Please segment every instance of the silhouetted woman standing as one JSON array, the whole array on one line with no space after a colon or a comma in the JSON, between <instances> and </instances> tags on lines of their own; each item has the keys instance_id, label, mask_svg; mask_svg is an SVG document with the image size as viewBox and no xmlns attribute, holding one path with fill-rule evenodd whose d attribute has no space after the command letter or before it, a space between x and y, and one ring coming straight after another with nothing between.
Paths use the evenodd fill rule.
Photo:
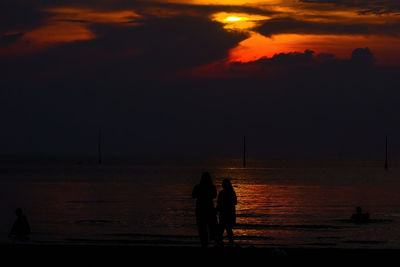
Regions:
<instances>
[{"instance_id":1,"label":"silhouetted woman standing","mask_svg":"<svg viewBox=\"0 0 400 267\"><path fill-rule=\"evenodd\" d=\"M200 184L195 186L192 193L192 197L196 199L196 210L195 210L197 226L202 247L207 247L210 240L215 240L217 231L217 223L216 212L213 199L215 199L217 195L217 191L215 186L212 182L211 176L209 172L204 172L201 177Z\"/></svg>"},{"instance_id":2,"label":"silhouetted woman standing","mask_svg":"<svg viewBox=\"0 0 400 267\"><path fill-rule=\"evenodd\" d=\"M230 245L233 245L233 233L232 228L236 223L236 211L235 207L237 204L237 199L236 194L231 183L229 179L223 179L222 186L223 190L219 192L217 203L217 210L219 213L219 242L221 246L223 243L223 235L225 230L226 230Z\"/></svg>"}]
</instances>

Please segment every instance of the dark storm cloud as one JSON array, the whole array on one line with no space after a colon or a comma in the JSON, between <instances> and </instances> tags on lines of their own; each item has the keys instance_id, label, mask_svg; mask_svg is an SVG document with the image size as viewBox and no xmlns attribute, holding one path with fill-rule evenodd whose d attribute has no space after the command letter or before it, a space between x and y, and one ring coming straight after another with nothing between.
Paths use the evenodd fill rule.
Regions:
<instances>
[{"instance_id":1,"label":"dark storm cloud","mask_svg":"<svg viewBox=\"0 0 400 267\"><path fill-rule=\"evenodd\" d=\"M0 35L8 32L17 31L21 31L31 29L37 26L41 23L43 19L47 17L47 14L42 11L39 3L34 1L18 0L13 1L1 0L0 3Z\"/></svg>"},{"instance_id":2,"label":"dark storm cloud","mask_svg":"<svg viewBox=\"0 0 400 267\"><path fill-rule=\"evenodd\" d=\"M275 54L273 57L269 58L263 58L245 63L235 62L234 65L250 65L255 64L253 65L278 66L286 66L288 67L294 65L302 65L306 64L315 63L314 51L310 50L307 50L303 52L305 53L298 52L284 53Z\"/></svg>"},{"instance_id":3,"label":"dark storm cloud","mask_svg":"<svg viewBox=\"0 0 400 267\"><path fill-rule=\"evenodd\" d=\"M311 50L306 50L302 52L279 53L269 58L265 57L253 61L245 62L234 62L217 64L214 69L208 70L204 77L212 77L213 72L219 73L221 77L229 78L234 80L248 78L265 79L269 79L273 81L278 81L285 77L290 77L291 80L296 80L296 77L303 75L311 79L317 79L320 77L312 77L314 73L323 72L334 74L344 72L361 73L374 67L374 57L371 51L367 47L354 49L349 60L340 59L331 54L324 53L318 54Z\"/></svg>"},{"instance_id":4,"label":"dark storm cloud","mask_svg":"<svg viewBox=\"0 0 400 267\"><path fill-rule=\"evenodd\" d=\"M243 12L255 14L259 14L270 15L277 12L244 5L239 6L231 5L199 5L172 3L163 3L155 1L131 1L119 0L115 1L107 0L100 1L84 0L80 1L74 0L70 1L64 0L45 0L41 1L31 0L0 0L0 36L11 33L20 32L25 32L41 25L53 16L50 8L80 8L105 12L125 10L131 10L139 14L145 19L159 16L163 17L171 12L175 15L191 16L195 16L203 18L208 18L211 14L222 11L227 12ZM90 23L90 21L84 20L75 20L72 18L61 21L84 23ZM136 23L139 18L135 18Z\"/></svg>"},{"instance_id":5,"label":"dark storm cloud","mask_svg":"<svg viewBox=\"0 0 400 267\"><path fill-rule=\"evenodd\" d=\"M246 38L246 34L225 31L222 24L197 17L181 17L168 18L153 18L143 21L140 25L130 26L99 24L92 25L91 29L97 38L86 41L79 41L57 45L33 54L22 55L16 58L9 58L1 63L3 72L11 76L4 75L5 79L16 75L40 77L46 82L59 77L77 74L80 78L89 75L95 76L99 73L107 73L106 76L115 79L123 79L128 80L140 77L158 77L169 72L192 67L221 59L226 57L229 49L233 48L242 40ZM46 77L42 73L50 73L58 77Z\"/></svg>"},{"instance_id":6,"label":"dark storm cloud","mask_svg":"<svg viewBox=\"0 0 400 267\"><path fill-rule=\"evenodd\" d=\"M189 12L202 16L207 16L213 13L224 11L225 12L239 12L268 15L277 13L275 11L269 10L266 8L259 8L255 6L241 5L218 4L206 5L179 3L173 3L158 1L138 1L132 0L128 1L124 0L104 0L100 1L96 0L56 0L54 1L48 1L46 6L53 7L67 6L78 7L88 7L95 10L107 11L114 10L127 10L132 9L144 15L148 14L149 10L154 9L158 11L167 10L175 11L176 13Z\"/></svg>"},{"instance_id":7,"label":"dark storm cloud","mask_svg":"<svg viewBox=\"0 0 400 267\"><path fill-rule=\"evenodd\" d=\"M375 15L394 13L400 13L400 5L399 1L395 0L299 0L304 3L323 4L332 4L338 6L354 8L359 9L359 14L377 14Z\"/></svg>"},{"instance_id":8,"label":"dark storm cloud","mask_svg":"<svg viewBox=\"0 0 400 267\"><path fill-rule=\"evenodd\" d=\"M120 51L131 48L139 49L141 55L135 56L135 60L141 62L140 67L155 72L185 68L214 61L226 57L228 50L234 47L248 35L242 33L228 32L223 29L223 25L219 23L196 17L188 17L180 16L171 18L153 18L139 26L131 27L116 27L105 25L95 25L91 28L94 33L100 37L92 41L95 45L105 46Z\"/></svg>"},{"instance_id":9,"label":"dark storm cloud","mask_svg":"<svg viewBox=\"0 0 400 267\"><path fill-rule=\"evenodd\" d=\"M288 17L273 18L255 29L260 33L268 37L275 34L286 33L309 34L334 34L343 35L355 34L366 35L376 35L399 36L400 23L373 24L371 23L353 23L349 22L345 23L341 22L321 22L303 21Z\"/></svg>"},{"instance_id":10,"label":"dark storm cloud","mask_svg":"<svg viewBox=\"0 0 400 267\"><path fill-rule=\"evenodd\" d=\"M0 35L0 45L2 44L6 44L11 43L17 40L22 36L23 36L23 33L16 33L14 34L8 34Z\"/></svg>"}]
</instances>

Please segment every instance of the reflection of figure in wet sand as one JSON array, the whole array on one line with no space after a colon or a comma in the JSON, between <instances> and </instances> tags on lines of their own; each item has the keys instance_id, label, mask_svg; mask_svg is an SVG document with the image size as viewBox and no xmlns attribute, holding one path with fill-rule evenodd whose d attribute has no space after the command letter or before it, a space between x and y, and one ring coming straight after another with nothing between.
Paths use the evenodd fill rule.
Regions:
<instances>
[{"instance_id":1,"label":"reflection of figure in wet sand","mask_svg":"<svg viewBox=\"0 0 400 267\"><path fill-rule=\"evenodd\" d=\"M351 220L355 223L367 223L369 220L369 213L362 213L362 209L361 207L357 207L356 209L356 213L352 215Z\"/></svg>"},{"instance_id":2,"label":"reflection of figure in wet sand","mask_svg":"<svg viewBox=\"0 0 400 267\"><path fill-rule=\"evenodd\" d=\"M31 231L29 223L27 219L20 208L16 208L16 214L17 218L14 223L10 232L9 236L14 238L19 241L25 241L29 240L29 235Z\"/></svg>"},{"instance_id":3,"label":"reflection of figure in wet sand","mask_svg":"<svg viewBox=\"0 0 400 267\"><path fill-rule=\"evenodd\" d=\"M232 246L233 244L233 233L232 228L236 223L236 212L235 207L237 204L237 199L236 194L229 179L223 179L222 186L223 190L219 192L217 203L217 210L219 213L219 231L220 229L219 237L219 241L220 245L223 245L223 236L225 229L229 240L229 245Z\"/></svg>"},{"instance_id":4,"label":"reflection of figure in wet sand","mask_svg":"<svg viewBox=\"0 0 400 267\"><path fill-rule=\"evenodd\" d=\"M215 238L217 227L217 223L216 212L213 199L217 197L217 191L215 186L212 182L211 175L207 172L203 172L200 183L193 188L192 197L196 199L196 221L198 229L200 239L202 247L207 247L210 240L215 240Z\"/></svg>"}]
</instances>

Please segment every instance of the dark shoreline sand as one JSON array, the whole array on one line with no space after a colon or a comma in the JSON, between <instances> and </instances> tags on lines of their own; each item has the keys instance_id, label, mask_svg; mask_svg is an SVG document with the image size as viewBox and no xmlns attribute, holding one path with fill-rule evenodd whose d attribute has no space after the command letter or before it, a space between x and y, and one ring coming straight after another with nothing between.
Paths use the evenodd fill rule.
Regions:
<instances>
[{"instance_id":1,"label":"dark shoreline sand","mask_svg":"<svg viewBox=\"0 0 400 267\"><path fill-rule=\"evenodd\" d=\"M178 246L174 247L153 245L145 246L113 245L0 245L0 250L5 257L2 257L3 262L24 263L33 266L37 265L42 266L58 266L62 265L73 266L168 266L174 267L179 266L191 267L198 266L208 267L215 266L227 267L240 266L246 267L257 266L280 266L293 263L297 266L303 262L309 266L324 266L328 265L337 266L352 264L356 266L369 266L374 264L378 266L392 265L397 261L400 250L394 249L339 249L323 248L319 249L287 248L281 249L286 253L280 253L279 248L257 248L253 247L237 248L212 248L203 249L199 247Z\"/></svg>"},{"instance_id":2,"label":"dark shoreline sand","mask_svg":"<svg viewBox=\"0 0 400 267\"><path fill-rule=\"evenodd\" d=\"M77 256L88 257L92 255L104 255L112 253L113 255L120 256L138 254L137 256L142 257L149 253L158 255L161 254L167 254L171 256L178 256L180 255L191 256L199 254L204 255L211 255L215 254L222 255L232 255L239 256L243 254L251 254L255 256L286 256L327 257L329 258L339 256L337 257L347 256L364 258L373 257L387 257L400 255L400 249L372 249L358 248L352 249L330 248L273 248L258 248L253 246L243 247L226 247L222 248L210 247L205 249L200 247L182 246L148 245L109 245L65 244L0 244L0 251L6 254L21 253L30 253L39 254L44 252L53 255L59 255L68 254Z\"/></svg>"}]
</instances>

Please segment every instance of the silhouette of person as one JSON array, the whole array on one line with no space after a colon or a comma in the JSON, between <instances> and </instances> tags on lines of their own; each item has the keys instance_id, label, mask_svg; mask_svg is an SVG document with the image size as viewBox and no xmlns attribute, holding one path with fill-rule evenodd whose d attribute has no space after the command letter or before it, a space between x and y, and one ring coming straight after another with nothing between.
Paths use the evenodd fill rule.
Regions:
<instances>
[{"instance_id":1,"label":"silhouette of person","mask_svg":"<svg viewBox=\"0 0 400 267\"><path fill-rule=\"evenodd\" d=\"M17 217L17 218L14 223L10 232L9 237L14 237L16 240L21 241L25 241L29 240L29 234L31 233L31 229L28 221L26 217L23 213L21 208L17 208L15 212Z\"/></svg>"},{"instance_id":2,"label":"silhouette of person","mask_svg":"<svg viewBox=\"0 0 400 267\"><path fill-rule=\"evenodd\" d=\"M356 213L352 215L351 220L355 223L364 223L368 222L369 218L369 213L362 213L362 208L360 207L356 207Z\"/></svg>"},{"instance_id":3,"label":"silhouette of person","mask_svg":"<svg viewBox=\"0 0 400 267\"><path fill-rule=\"evenodd\" d=\"M236 211L235 207L237 204L237 197L232 185L229 179L224 179L222 182L222 186L223 190L219 192L217 202L217 211L219 214L219 245L223 246L223 235L226 230L229 241L229 245L232 246L234 241L233 240L233 232L232 228L236 223Z\"/></svg>"},{"instance_id":4,"label":"silhouette of person","mask_svg":"<svg viewBox=\"0 0 400 267\"><path fill-rule=\"evenodd\" d=\"M201 244L202 247L207 247L210 240L216 240L217 225L217 221L216 212L214 205L214 200L217 195L217 191L215 185L213 184L211 176L209 172L203 172L201 178L200 183L196 185L193 189L192 194L192 198L196 198L196 210L195 208L196 222L197 226Z\"/></svg>"}]
</instances>

